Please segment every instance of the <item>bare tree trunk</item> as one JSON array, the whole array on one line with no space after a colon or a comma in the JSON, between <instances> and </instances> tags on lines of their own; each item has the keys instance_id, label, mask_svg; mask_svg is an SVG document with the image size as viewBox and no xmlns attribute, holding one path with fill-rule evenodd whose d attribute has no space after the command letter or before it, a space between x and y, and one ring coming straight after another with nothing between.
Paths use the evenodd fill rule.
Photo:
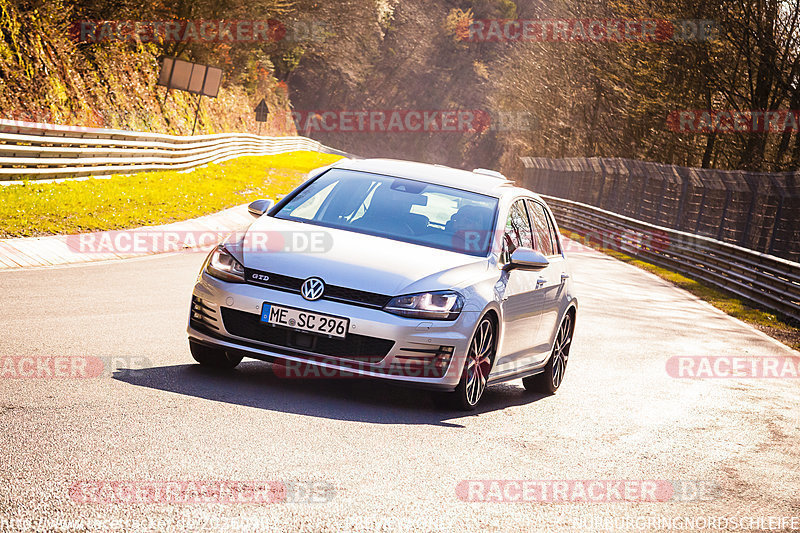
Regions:
<instances>
[{"instance_id":1,"label":"bare tree trunk","mask_svg":"<svg viewBox=\"0 0 800 533\"><path fill-rule=\"evenodd\" d=\"M774 40L777 15L777 0L759 0L753 22L757 25L755 46L750 50L753 52L756 71L755 76L755 83L752 87L748 104L751 110L770 110L770 100L774 86L774 74L772 70L777 56ZM764 161L767 139L767 134L764 130L769 126L762 117L757 131L751 132L740 155L739 168L746 170L762 170Z\"/></svg>"},{"instance_id":2,"label":"bare tree trunk","mask_svg":"<svg viewBox=\"0 0 800 533\"><path fill-rule=\"evenodd\" d=\"M778 147L773 167L774 172L782 170L782 161L789 147L792 133L792 130L787 130L782 133L781 141ZM800 86L795 88L790 104L790 112L798 110L800 107ZM797 132L795 132L795 137L797 137Z\"/></svg>"},{"instance_id":3,"label":"bare tree trunk","mask_svg":"<svg viewBox=\"0 0 800 533\"><path fill-rule=\"evenodd\" d=\"M800 132L795 132L795 144L792 155L792 158L788 168L788 170L796 171L800 170Z\"/></svg>"},{"instance_id":4,"label":"bare tree trunk","mask_svg":"<svg viewBox=\"0 0 800 533\"><path fill-rule=\"evenodd\" d=\"M710 168L711 160L716 139L717 132L711 132L708 136L706 143L706 147L704 153L701 165L702 168Z\"/></svg>"}]
</instances>

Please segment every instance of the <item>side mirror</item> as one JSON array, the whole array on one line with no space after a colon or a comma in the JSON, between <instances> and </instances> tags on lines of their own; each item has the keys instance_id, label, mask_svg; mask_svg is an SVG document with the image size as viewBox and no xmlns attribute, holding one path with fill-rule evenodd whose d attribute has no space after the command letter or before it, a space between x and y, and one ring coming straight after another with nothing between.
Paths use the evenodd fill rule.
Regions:
<instances>
[{"instance_id":1,"label":"side mirror","mask_svg":"<svg viewBox=\"0 0 800 533\"><path fill-rule=\"evenodd\" d=\"M539 252L529 248L518 247L511 255L510 262L503 268L506 270L518 269L529 270L541 270L545 268L550 264L547 258Z\"/></svg>"},{"instance_id":2,"label":"side mirror","mask_svg":"<svg viewBox=\"0 0 800 533\"><path fill-rule=\"evenodd\" d=\"M256 200L249 204L248 209L249 213L253 216L257 218L261 216L272 208L274 204L274 201L270 199L260 199Z\"/></svg>"}]
</instances>

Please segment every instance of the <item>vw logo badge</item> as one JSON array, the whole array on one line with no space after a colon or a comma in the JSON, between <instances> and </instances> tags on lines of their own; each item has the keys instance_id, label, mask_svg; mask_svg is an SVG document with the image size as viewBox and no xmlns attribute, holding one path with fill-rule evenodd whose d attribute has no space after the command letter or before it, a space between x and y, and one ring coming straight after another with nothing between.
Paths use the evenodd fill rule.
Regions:
<instances>
[{"instance_id":1,"label":"vw logo badge","mask_svg":"<svg viewBox=\"0 0 800 533\"><path fill-rule=\"evenodd\" d=\"M324 282L319 278L313 277L305 280L301 286L301 296L305 299L311 301L317 300L322 297L325 287Z\"/></svg>"}]
</instances>

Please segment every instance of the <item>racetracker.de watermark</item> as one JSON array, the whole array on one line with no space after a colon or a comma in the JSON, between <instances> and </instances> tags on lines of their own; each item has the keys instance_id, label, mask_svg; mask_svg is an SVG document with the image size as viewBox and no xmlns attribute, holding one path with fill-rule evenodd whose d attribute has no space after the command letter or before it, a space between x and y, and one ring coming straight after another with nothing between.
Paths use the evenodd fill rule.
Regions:
<instances>
[{"instance_id":1,"label":"racetracker.de watermark","mask_svg":"<svg viewBox=\"0 0 800 533\"><path fill-rule=\"evenodd\" d=\"M744 132L755 133L771 133L800 132L800 110L682 110L671 112L667 118L667 127L672 131L679 133L740 133Z\"/></svg>"},{"instance_id":2,"label":"racetracker.de watermark","mask_svg":"<svg viewBox=\"0 0 800 533\"><path fill-rule=\"evenodd\" d=\"M691 480L596 480L462 480L456 487L456 494L460 500L470 502L505 503L602 503L692 501L709 501L715 499L720 487L713 481Z\"/></svg>"},{"instance_id":3,"label":"racetracker.de watermark","mask_svg":"<svg viewBox=\"0 0 800 533\"><path fill-rule=\"evenodd\" d=\"M357 362L347 362L347 368L340 368L341 362L336 360L327 361L329 366L318 365L311 362L285 361L272 366L272 372L276 377L284 379L358 379L368 377L358 371L388 376L438 379L444 376L448 368L452 353L447 351L438 357L433 356L426 360L419 360L396 361L389 366L384 368Z\"/></svg>"},{"instance_id":4,"label":"racetracker.de watermark","mask_svg":"<svg viewBox=\"0 0 800 533\"><path fill-rule=\"evenodd\" d=\"M197 19L195 20L83 20L73 21L70 27L70 33L74 41L81 43L98 43L115 41L128 43L137 42L149 43L180 42L245 43L295 42L321 41L331 33L326 22L319 20L303 20L293 21L287 24L276 19L258 20L219 20Z\"/></svg>"},{"instance_id":5,"label":"racetracker.de watermark","mask_svg":"<svg viewBox=\"0 0 800 533\"><path fill-rule=\"evenodd\" d=\"M630 229L614 230L595 229L579 234L568 230L568 238L561 240L564 251L570 253L580 253L585 251L584 246L624 252L637 252L643 250L665 251L669 248L671 241L669 234L661 230L643 231Z\"/></svg>"},{"instance_id":6,"label":"racetracker.de watermark","mask_svg":"<svg viewBox=\"0 0 800 533\"><path fill-rule=\"evenodd\" d=\"M316 132L387 133L435 133L482 132L488 130L492 123L490 114L486 111L473 109L425 110L406 109L390 109L386 110L300 110L291 112L297 131L304 134Z\"/></svg>"},{"instance_id":7,"label":"racetracker.de watermark","mask_svg":"<svg viewBox=\"0 0 800 533\"><path fill-rule=\"evenodd\" d=\"M418 109L389 109L387 110L302 110L292 111L292 117L297 131L306 134L318 132L361 133L479 133L487 131L503 132L526 131L534 131L538 129L538 122L532 112L521 110L498 110L490 112L485 110L473 109L424 110Z\"/></svg>"},{"instance_id":8,"label":"racetracker.de watermark","mask_svg":"<svg viewBox=\"0 0 800 533\"><path fill-rule=\"evenodd\" d=\"M706 379L722 378L743 379L751 378L758 379L800 379L800 357L786 356L765 356L759 357L737 356L673 356L666 361L666 371L669 376L675 378Z\"/></svg>"},{"instance_id":9,"label":"racetracker.de watermark","mask_svg":"<svg viewBox=\"0 0 800 533\"><path fill-rule=\"evenodd\" d=\"M86 254L102 254L145 255L159 253L193 251L198 252L209 251L218 245L225 233L213 231L195 230L144 230L139 229L79 234L67 236L66 243L71 252ZM240 239L232 238L229 242L236 242L237 250L253 253L324 253L332 248L333 238L328 231L265 231L251 230L242 235Z\"/></svg>"},{"instance_id":10,"label":"racetracker.de watermark","mask_svg":"<svg viewBox=\"0 0 800 533\"><path fill-rule=\"evenodd\" d=\"M119 377L127 373L151 367L151 362L147 357L138 356L0 356L0 379L87 379L114 376Z\"/></svg>"},{"instance_id":11,"label":"racetracker.de watermark","mask_svg":"<svg viewBox=\"0 0 800 533\"><path fill-rule=\"evenodd\" d=\"M476 19L457 29L456 37L460 40L470 42L518 42L522 41L543 42L627 42L708 41L717 40L719 35L719 26L716 21L691 19L681 20L649 19L567 19Z\"/></svg>"},{"instance_id":12,"label":"racetracker.de watermark","mask_svg":"<svg viewBox=\"0 0 800 533\"><path fill-rule=\"evenodd\" d=\"M167 481L135 481L94 480L74 482L69 488L69 495L73 502L84 504L151 504L155 503L172 504L252 504L299 503L324 503L330 501L335 495L335 489L331 483L323 481L313 481L195 480Z\"/></svg>"}]
</instances>

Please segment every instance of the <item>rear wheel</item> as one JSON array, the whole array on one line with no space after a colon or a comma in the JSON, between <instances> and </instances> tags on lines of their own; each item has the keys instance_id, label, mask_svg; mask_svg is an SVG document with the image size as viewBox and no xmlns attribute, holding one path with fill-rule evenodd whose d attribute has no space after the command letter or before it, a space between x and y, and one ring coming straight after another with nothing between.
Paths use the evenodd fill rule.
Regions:
<instances>
[{"instance_id":1,"label":"rear wheel","mask_svg":"<svg viewBox=\"0 0 800 533\"><path fill-rule=\"evenodd\" d=\"M558 389L563 380L568 360L572 334L572 315L567 312L559 328L550 358L543 373L523 378L522 382L526 390L547 394L554 394Z\"/></svg>"},{"instance_id":2,"label":"rear wheel","mask_svg":"<svg viewBox=\"0 0 800 533\"><path fill-rule=\"evenodd\" d=\"M206 367L222 369L231 369L237 366L242 360L243 356L232 356L226 351L209 347L195 342L190 341L190 350L193 357L197 362Z\"/></svg>"},{"instance_id":3,"label":"rear wheel","mask_svg":"<svg viewBox=\"0 0 800 533\"><path fill-rule=\"evenodd\" d=\"M495 325L489 317L483 317L470 343L461 379L454 392L442 394L438 397L442 405L462 410L474 410L484 393L495 355Z\"/></svg>"}]
</instances>

